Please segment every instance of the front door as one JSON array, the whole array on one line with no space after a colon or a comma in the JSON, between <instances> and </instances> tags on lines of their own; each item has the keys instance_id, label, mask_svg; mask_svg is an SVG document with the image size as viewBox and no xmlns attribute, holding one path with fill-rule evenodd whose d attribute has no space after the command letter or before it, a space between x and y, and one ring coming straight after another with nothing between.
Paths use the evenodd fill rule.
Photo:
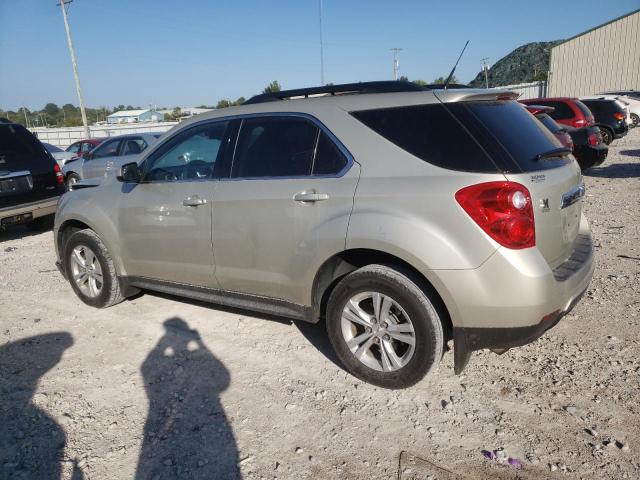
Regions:
<instances>
[{"instance_id":1,"label":"front door","mask_svg":"<svg viewBox=\"0 0 640 480\"><path fill-rule=\"evenodd\" d=\"M122 240L124 261L128 276L132 276L198 286L216 287L213 258L211 213L213 196L218 182L216 175L216 164L223 155L221 146L226 134L227 122L208 122L182 131L165 141L143 161L143 180L136 184L123 184L123 193L117 221Z\"/></svg>"},{"instance_id":2,"label":"front door","mask_svg":"<svg viewBox=\"0 0 640 480\"><path fill-rule=\"evenodd\" d=\"M104 175L106 163L118 155L119 148L121 143L121 139L114 139L110 140L107 140L100 145L83 160L82 175L83 179L100 177L100 176Z\"/></svg>"},{"instance_id":3,"label":"front door","mask_svg":"<svg viewBox=\"0 0 640 480\"><path fill-rule=\"evenodd\" d=\"M310 305L310 286L318 266L330 256L344 249L348 222L360 167L352 161L344 148L336 143L335 138L312 120L297 116L259 116L242 120L233 162L231 178L220 181L214 193L213 218L213 239L216 267L216 276L223 289L283 299L305 305Z\"/></svg>"}]
</instances>

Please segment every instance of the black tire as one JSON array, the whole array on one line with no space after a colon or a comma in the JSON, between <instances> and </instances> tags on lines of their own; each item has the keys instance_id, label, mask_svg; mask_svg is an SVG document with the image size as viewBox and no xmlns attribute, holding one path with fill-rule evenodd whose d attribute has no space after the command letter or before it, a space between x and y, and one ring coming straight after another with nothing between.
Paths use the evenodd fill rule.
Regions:
<instances>
[{"instance_id":1,"label":"black tire","mask_svg":"<svg viewBox=\"0 0 640 480\"><path fill-rule=\"evenodd\" d=\"M96 308L106 308L122 302L125 298L122 294L113 261L106 247L98 235L92 229L85 229L74 232L69 238L64 247L63 259L66 273L72 288L78 297L85 303ZM87 247L92 251L100 265L103 280L101 289L98 295L94 297L89 296L84 293L76 283L73 277L72 261L71 257L75 248L79 246L83 246Z\"/></svg>"},{"instance_id":2,"label":"black tire","mask_svg":"<svg viewBox=\"0 0 640 480\"><path fill-rule=\"evenodd\" d=\"M599 127L601 132L602 138L604 143L607 145L611 144L614 138L613 133L611 130L605 127Z\"/></svg>"},{"instance_id":3,"label":"black tire","mask_svg":"<svg viewBox=\"0 0 640 480\"><path fill-rule=\"evenodd\" d=\"M27 228L33 231L48 231L53 229L55 215L48 215L39 217L27 224Z\"/></svg>"},{"instance_id":4,"label":"black tire","mask_svg":"<svg viewBox=\"0 0 640 480\"><path fill-rule=\"evenodd\" d=\"M405 388L413 385L429 374L442 358L444 342L443 328L440 314L428 294L410 279L411 274L406 275L398 270L387 266L374 264L363 267L345 276L336 286L332 292L328 301L326 319L328 335L337 356L350 373L367 382L384 388L395 389ZM342 313L348 301L357 294L370 291L378 292L392 299L405 311L413 324L415 343L413 354L404 366L392 371L383 371L372 368L359 360L349 348L342 331Z\"/></svg>"},{"instance_id":5,"label":"black tire","mask_svg":"<svg viewBox=\"0 0 640 480\"><path fill-rule=\"evenodd\" d=\"M65 182L66 190L69 191L71 190L71 186L81 180L80 176L75 173L71 172L66 177Z\"/></svg>"},{"instance_id":6,"label":"black tire","mask_svg":"<svg viewBox=\"0 0 640 480\"><path fill-rule=\"evenodd\" d=\"M631 116L632 123L631 127L633 128L638 127L638 126L640 123L640 116L636 114L632 113Z\"/></svg>"}]
</instances>

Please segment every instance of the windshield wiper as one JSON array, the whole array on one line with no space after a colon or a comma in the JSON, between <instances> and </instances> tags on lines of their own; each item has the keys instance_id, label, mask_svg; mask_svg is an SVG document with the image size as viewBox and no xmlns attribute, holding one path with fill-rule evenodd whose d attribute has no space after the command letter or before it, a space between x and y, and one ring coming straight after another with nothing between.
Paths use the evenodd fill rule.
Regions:
<instances>
[{"instance_id":1,"label":"windshield wiper","mask_svg":"<svg viewBox=\"0 0 640 480\"><path fill-rule=\"evenodd\" d=\"M566 147L562 147L560 148L554 149L536 156L536 160L538 161L551 157L561 156L565 156L572 153L572 149Z\"/></svg>"}]
</instances>

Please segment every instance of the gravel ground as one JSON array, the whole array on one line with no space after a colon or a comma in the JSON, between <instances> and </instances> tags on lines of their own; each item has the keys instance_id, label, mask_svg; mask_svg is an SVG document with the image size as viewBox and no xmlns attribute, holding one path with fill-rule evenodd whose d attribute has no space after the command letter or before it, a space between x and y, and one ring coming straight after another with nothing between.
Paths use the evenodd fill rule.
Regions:
<instances>
[{"instance_id":1,"label":"gravel ground","mask_svg":"<svg viewBox=\"0 0 640 480\"><path fill-rule=\"evenodd\" d=\"M462 376L454 376L451 351L445 354L441 367L432 377L405 391L387 391L358 381L336 365L321 325L307 325L150 294L143 295L107 310L93 310L80 302L55 268L51 233L33 234L21 228L0 234L0 478L149 479L192 478L302 479L479 478L640 478L640 181L640 129L613 144L604 166L587 173L586 213L592 225L596 245L597 271L586 296L570 315L537 342L499 356L488 352L476 353ZM522 470L483 458L482 450L493 451L500 447L523 464Z\"/></svg>"}]
</instances>

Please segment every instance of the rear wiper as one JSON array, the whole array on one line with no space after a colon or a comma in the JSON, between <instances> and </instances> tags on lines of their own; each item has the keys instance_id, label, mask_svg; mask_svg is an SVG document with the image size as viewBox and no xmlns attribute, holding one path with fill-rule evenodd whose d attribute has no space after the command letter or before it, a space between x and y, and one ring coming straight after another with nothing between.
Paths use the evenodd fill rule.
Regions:
<instances>
[{"instance_id":1,"label":"rear wiper","mask_svg":"<svg viewBox=\"0 0 640 480\"><path fill-rule=\"evenodd\" d=\"M538 161L546 158L560 156L565 156L572 153L572 149L566 147L562 147L560 148L554 149L536 156L536 160Z\"/></svg>"}]
</instances>

